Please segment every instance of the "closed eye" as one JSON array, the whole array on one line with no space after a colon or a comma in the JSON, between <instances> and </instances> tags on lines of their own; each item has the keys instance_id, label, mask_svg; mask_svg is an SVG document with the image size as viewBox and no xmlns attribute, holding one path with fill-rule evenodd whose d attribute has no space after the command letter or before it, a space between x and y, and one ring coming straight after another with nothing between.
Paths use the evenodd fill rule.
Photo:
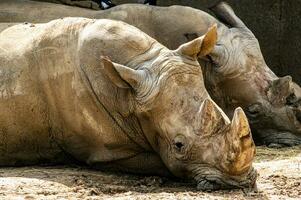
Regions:
<instances>
[{"instance_id":1,"label":"closed eye","mask_svg":"<svg viewBox=\"0 0 301 200\"><path fill-rule=\"evenodd\" d=\"M246 109L246 112L249 117L256 117L260 114L261 108L262 107L258 104L254 104L250 106Z\"/></svg>"},{"instance_id":2,"label":"closed eye","mask_svg":"<svg viewBox=\"0 0 301 200\"><path fill-rule=\"evenodd\" d=\"M301 102L301 99L298 99L294 93L290 94L286 99L286 105L292 106L294 107L298 107L300 102Z\"/></svg>"}]
</instances>

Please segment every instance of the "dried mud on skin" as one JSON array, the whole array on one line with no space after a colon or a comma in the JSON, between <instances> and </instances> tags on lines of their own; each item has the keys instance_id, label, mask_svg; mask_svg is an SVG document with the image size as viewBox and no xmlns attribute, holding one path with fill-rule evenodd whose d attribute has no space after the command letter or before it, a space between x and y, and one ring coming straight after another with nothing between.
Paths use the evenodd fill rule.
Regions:
<instances>
[{"instance_id":1,"label":"dried mud on skin","mask_svg":"<svg viewBox=\"0 0 301 200\"><path fill-rule=\"evenodd\" d=\"M40 167L0 168L0 199L76 199L178 199L278 199L301 199L301 147L288 148L282 149L268 149L260 146L257 150L257 156L254 164L260 174L258 181L258 192L251 192L240 190L222 191L207 193L197 191L193 184L165 178L152 176L150 177L134 176L136 175L110 173L72 166Z\"/></svg>"}]
</instances>

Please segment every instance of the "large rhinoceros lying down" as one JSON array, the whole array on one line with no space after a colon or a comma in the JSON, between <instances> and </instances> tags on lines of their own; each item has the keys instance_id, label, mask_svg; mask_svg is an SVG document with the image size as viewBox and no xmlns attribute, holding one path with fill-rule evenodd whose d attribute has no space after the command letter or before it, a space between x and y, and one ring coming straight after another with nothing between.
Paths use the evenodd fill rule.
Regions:
<instances>
[{"instance_id":1,"label":"large rhinoceros lying down","mask_svg":"<svg viewBox=\"0 0 301 200\"><path fill-rule=\"evenodd\" d=\"M219 40L213 52L208 55L210 62L201 60L207 89L212 97L229 116L233 116L235 108L239 106L246 110L255 140L259 144L297 145L301 143L301 89L297 84L293 83L290 76L279 78L269 69L264 60L257 40L252 33L234 13L232 9L223 2L212 9L218 17L229 26L229 28L205 12L195 9L181 6L161 7L155 7L131 4L118 6L105 11L96 11L54 4L38 2L10 0L0 2L0 22L46 22L53 19L66 16L80 16L94 18L108 18L122 20L139 28L169 48L174 49L186 42L205 33L212 24L217 23ZM3 24L1 29L6 28L9 24Z\"/></svg>"},{"instance_id":2,"label":"large rhinoceros lying down","mask_svg":"<svg viewBox=\"0 0 301 200\"><path fill-rule=\"evenodd\" d=\"M255 149L247 119L242 109L237 108L231 123L228 118L210 98L204 86L201 67L197 61L197 55L206 55L211 52L217 39L216 27L212 28L207 34L181 46L176 51L168 49L138 29L123 22L108 20L96 20L81 18L64 18L44 24L17 25L5 30L0 33L0 151L0 165L20 165L47 162L58 162L64 160L64 154L68 154L77 160L93 165L98 163L102 167L116 168L138 173L168 174L170 172L177 177L195 179L199 189L214 189L238 187L251 187L255 184L256 173L252 165ZM101 56L109 56L115 63Z\"/></svg>"}]
</instances>

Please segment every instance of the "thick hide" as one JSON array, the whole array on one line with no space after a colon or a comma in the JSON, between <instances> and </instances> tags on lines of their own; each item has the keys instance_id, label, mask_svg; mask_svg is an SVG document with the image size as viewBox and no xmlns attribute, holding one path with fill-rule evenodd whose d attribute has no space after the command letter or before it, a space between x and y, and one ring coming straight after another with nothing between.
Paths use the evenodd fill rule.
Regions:
<instances>
[{"instance_id":1,"label":"thick hide","mask_svg":"<svg viewBox=\"0 0 301 200\"><path fill-rule=\"evenodd\" d=\"M287 146L301 144L300 104L301 105L300 87L294 83L285 91L278 94L272 93L273 97L269 96L266 91L273 90L272 85L276 85L280 88L279 84L273 84L273 81L281 80L269 69L264 60L257 40L252 33L235 14L229 6L223 3L219 4L211 9L224 24L220 22L205 12L195 9L182 6L160 7L155 7L139 5L123 5L104 11L96 11L54 4L37 2L12 0L14 1L0 1L0 21L5 22L0 29L7 28L9 22L22 22L26 21L35 23L40 22L46 22L52 19L67 16L81 16L93 18L110 18L124 21L139 28L168 47L174 49L184 43L202 35L207 31L209 27L216 23L218 26L218 34L219 38L218 43L213 52L208 55L208 59L200 58L199 60L203 68L204 76L207 88L212 97L226 112L228 116L232 116L236 107L239 106L246 110L257 143L275 146ZM271 99L289 99L277 104ZM27 13L28 10L34 10L34 12Z\"/></svg>"},{"instance_id":2,"label":"thick hide","mask_svg":"<svg viewBox=\"0 0 301 200\"><path fill-rule=\"evenodd\" d=\"M80 162L104 168L147 174L170 174L182 178L196 180L199 189L206 190L229 188L255 187L256 172L251 165L255 154L255 148L247 119L241 108L236 108L232 122L211 99L205 88L201 68L197 60L198 55L206 56L212 52L217 40L216 26L212 27L206 34L180 46L175 50L168 49L138 29L123 22L104 19L100 20L81 18L63 18L44 24L20 24L4 30L0 34L0 166L63 162L68 156Z\"/></svg>"}]
</instances>

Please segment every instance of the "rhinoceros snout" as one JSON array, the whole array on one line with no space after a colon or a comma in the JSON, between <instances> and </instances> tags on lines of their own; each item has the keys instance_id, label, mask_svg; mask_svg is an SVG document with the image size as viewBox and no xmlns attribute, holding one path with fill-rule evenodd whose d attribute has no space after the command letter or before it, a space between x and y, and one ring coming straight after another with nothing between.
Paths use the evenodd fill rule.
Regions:
<instances>
[{"instance_id":1,"label":"rhinoceros snout","mask_svg":"<svg viewBox=\"0 0 301 200\"><path fill-rule=\"evenodd\" d=\"M247 189L250 191L255 191L257 190L257 186L256 182L258 175L257 171L253 168L251 168L247 174L240 176L233 177L225 175L221 175L221 174L217 175L207 176L198 180L197 183L197 188L198 190L207 191L224 190L229 189Z\"/></svg>"},{"instance_id":2,"label":"rhinoceros snout","mask_svg":"<svg viewBox=\"0 0 301 200\"><path fill-rule=\"evenodd\" d=\"M246 172L240 175L231 175L215 168L200 167L197 171L200 173L195 177L195 179L197 183L197 188L198 190L207 191L224 190L231 189L246 189L250 191L256 191L257 189L256 181L258 176L258 172L257 171L254 167L250 167L250 169Z\"/></svg>"}]
</instances>

